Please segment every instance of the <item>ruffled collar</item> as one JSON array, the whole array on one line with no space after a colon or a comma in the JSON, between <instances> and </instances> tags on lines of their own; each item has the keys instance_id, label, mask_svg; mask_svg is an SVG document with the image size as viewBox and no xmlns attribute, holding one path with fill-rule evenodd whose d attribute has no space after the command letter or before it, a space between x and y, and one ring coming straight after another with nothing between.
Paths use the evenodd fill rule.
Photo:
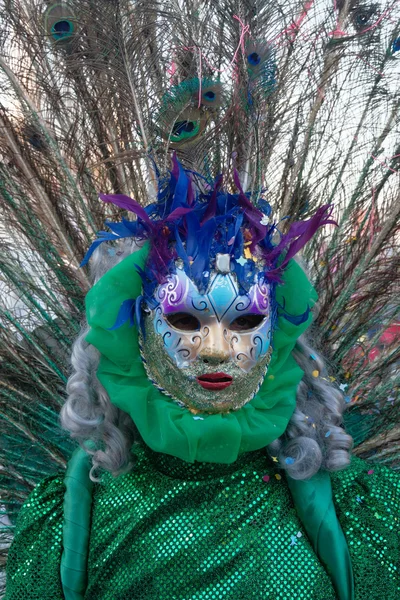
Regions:
<instances>
[{"instance_id":1,"label":"ruffled collar","mask_svg":"<svg viewBox=\"0 0 400 600\"><path fill-rule=\"evenodd\" d=\"M104 275L88 294L86 300L87 315L90 331L85 339L99 350L101 357L97 374L100 381L105 388L113 404L130 415L148 447L156 452L169 454L188 462L233 463L243 453L261 449L283 434L295 408L297 387L304 374L291 355L297 339L311 323L311 313L303 323L296 324L296 319L289 320L282 315L278 316L277 327L273 336L273 353L266 377L259 391L253 399L239 410L227 414L195 415L182 408L156 388L146 375L139 352L137 330L126 324L116 330L110 331L115 321L122 303L141 294L142 283L136 267L144 267L148 251L147 243L143 248L128 257ZM283 275L283 283L276 288L276 299L279 305L285 307L285 314L294 316L307 313L317 299L316 293L299 265L291 260Z\"/></svg>"}]
</instances>

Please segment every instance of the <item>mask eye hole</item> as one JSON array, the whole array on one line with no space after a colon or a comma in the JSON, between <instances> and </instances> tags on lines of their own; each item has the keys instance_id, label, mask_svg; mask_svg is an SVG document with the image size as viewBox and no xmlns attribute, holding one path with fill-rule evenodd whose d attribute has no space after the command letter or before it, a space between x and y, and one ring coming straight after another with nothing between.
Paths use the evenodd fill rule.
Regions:
<instances>
[{"instance_id":1,"label":"mask eye hole","mask_svg":"<svg viewBox=\"0 0 400 600\"><path fill-rule=\"evenodd\" d=\"M246 314L238 317L231 322L229 329L233 331L248 331L256 328L262 323L265 318L265 316L257 314Z\"/></svg>"},{"instance_id":2,"label":"mask eye hole","mask_svg":"<svg viewBox=\"0 0 400 600\"><path fill-rule=\"evenodd\" d=\"M171 313L167 315L164 315L165 320L174 328L183 331L198 331L200 328L200 323L198 319L194 316L188 313L180 312L175 313Z\"/></svg>"}]
</instances>

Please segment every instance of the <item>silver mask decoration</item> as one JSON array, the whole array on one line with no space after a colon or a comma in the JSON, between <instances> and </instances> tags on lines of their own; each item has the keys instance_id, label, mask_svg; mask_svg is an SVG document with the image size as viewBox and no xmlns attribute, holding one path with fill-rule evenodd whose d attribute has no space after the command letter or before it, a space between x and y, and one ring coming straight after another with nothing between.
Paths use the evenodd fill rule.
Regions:
<instances>
[{"instance_id":1,"label":"silver mask decoration","mask_svg":"<svg viewBox=\"0 0 400 600\"><path fill-rule=\"evenodd\" d=\"M252 399L259 388L265 375L271 357L271 319L270 286L257 276L247 295L240 295L235 275L231 273L213 272L210 277L210 285L206 294L200 294L195 285L181 268L177 268L176 273L171 275L166 283L158 287L155 294L157 306L144 317L146 338L141 338L142 356L149 377L159 388L193 412L221 413L240 408Z\"/></svg>"}]
</instances>

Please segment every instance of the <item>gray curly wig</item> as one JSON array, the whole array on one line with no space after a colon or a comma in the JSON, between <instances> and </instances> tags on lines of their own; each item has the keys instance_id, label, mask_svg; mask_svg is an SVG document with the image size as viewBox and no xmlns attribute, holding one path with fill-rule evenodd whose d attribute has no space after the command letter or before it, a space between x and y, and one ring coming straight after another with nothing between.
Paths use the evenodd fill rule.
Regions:
<instances>
[{"instance_id":1,"label":"gray curly wig","mask_svg":"<svg viewBox=\"0 0 400 600\"><path fill-rule=\"evenodd\" d=\"M285 433L268 446L268 452L278 458L279 466L295 479L309 479L322 468L333 472L349 466L352 439L341 427L345 404L342 393L329 379L325 362L309 341L313 338L312 334L300 336L292 355L305 373L298 387L296 407ZM72 372L67 384L67 400L61 411L61 424L92 458L91 480L98 481L97 473L100 468L116 476L132 469L131 447L140 437L130 416L113 405L96 374L101 353L84 339L89 330L86 322L74 344L71 358ZM109 253L110 248L104 244L97 249L91 260L91 271L94 284L104 273L138 248L135 242L130 242ZM311 374L318 369L320 376L316 378ZM286 461L290 457L295 461Z\"/></svg>"}]
</instances>

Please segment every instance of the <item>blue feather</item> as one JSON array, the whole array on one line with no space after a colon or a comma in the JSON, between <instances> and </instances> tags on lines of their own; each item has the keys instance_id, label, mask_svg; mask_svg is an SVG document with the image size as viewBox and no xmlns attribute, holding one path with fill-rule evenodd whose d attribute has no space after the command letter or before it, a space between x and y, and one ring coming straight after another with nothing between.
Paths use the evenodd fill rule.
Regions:
<instances>
[{"instance_id":1,"label":"blue feather","mask_svg":"<svg viewBox=\"0 0 400 600\"><path fill-rule=\"evenodd\" d=\"M189 180L182 166L178 162L179 173L174 192L172 206L170 212L172 212L176 209L182 207L188 207L187 201L187 197L189 182Z\"/></svg>"},{"instance_id":2,"label":"blue feather","mask_svg":"<svg viewBox=\"0 0 400 600\"><path fill-rule=\"evenodd\" d=\"M271 205L264 199L260 197L257 203L257 208L263 212L266 216L270 216L272 211Z\"/></svg>"},{"instance_id":3,"label":"blue feather","mask_svg":"<svg viewBox=\"0 0 400 600\"><path fill-rule=\"evenodd\" d=\"M143 315L142 310L142 305L144 301L144 299L142 295L141 295L137 297L135 305L135 311L136 323L138 328L142 333L144 340L146 337Z\"/></svg>"},{"instance_id":4,"label":"blue feather","mask_svg":"<svg viewBox=\"0 0 400 600\"><path fill-rule=\"evenodd\" d=\"M184 268L185 272L189 277L190 275L190 263L188 255L184 247L177 227L175 225L174 230L175 237L176 243L176 250L178 255L182 260L184 264Z\"/></svg>"},{"instance_id":5,"label":"blue feather","mask_svg":"<svg viewBox=\"0 0 400 600\"><path fill-rule=\"evenodd\" d=\"M113 331L119 328L129 321L130 327L134 326L135 322L135 309L136 299L128 299L123 302L120 308L115 322L113 326L107 330Z\"/></svg>"},{"instance_id":6,"label":"blue feather","mask_svg":"<svg viewBox=\"0 0 400 600\"><path fill-rule=\"evenodd\" d=\"M286 320L295 325L299 325L305 322L308 318L311 310L309 306L305 312L299 315L292 315L286 311L285 306L285 300L283 297L283 305L277 304L278 315L283 316Z\"/></svg>"}]
</instances>

